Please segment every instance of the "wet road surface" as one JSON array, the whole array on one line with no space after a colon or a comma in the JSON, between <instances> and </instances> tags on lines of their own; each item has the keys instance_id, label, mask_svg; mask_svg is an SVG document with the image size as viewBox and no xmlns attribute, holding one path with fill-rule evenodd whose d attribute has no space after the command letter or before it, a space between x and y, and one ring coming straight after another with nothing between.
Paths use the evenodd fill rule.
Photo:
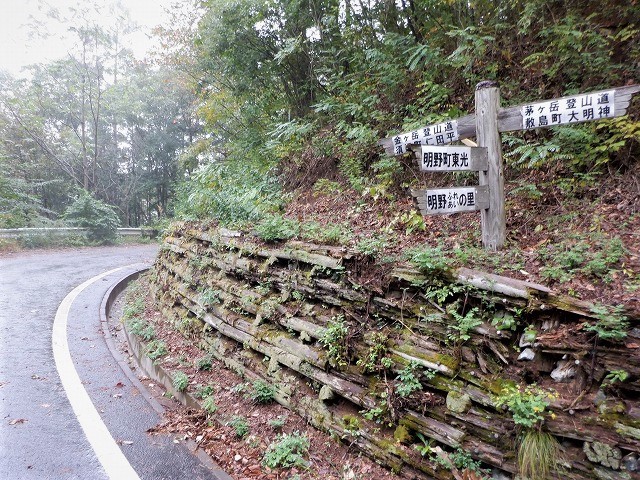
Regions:
<instances>
[{"instance_id":1,"label":"wet road surface","mask_svg":"<svg viewBox=\"0 0 640 480\"><path fill-rule=\"evenodd\" d=\"M99 308L108 289L123 276L152 263L158 246L107 247L54 252L33 252L14 254L0 258L0 479L141 479L217 478L181 444L174 443L170 437L149 436L145 431L159 422L160 418L136 385L122 370L108 349L100 323ZM60 341L55 340L54 323L59 331L59 308L66 296L84 281L88 284L70 300L63 327L68 341L69 369L60 366ZM110 469L118 461L100 450L109 444L118 445L110 452L121 456L126 466L125 470ZM72 406L73 398L78 398L68 390L81 390L77 394L89 395L91 408ZM54 349L63 379L67 377L66 370L73 370L78 385L64 384L54 360ZM111 437L108 442L90 435L103 423ZM119 267L126 267L88 282L92 278Z\"/></svg>"}]
</instances>

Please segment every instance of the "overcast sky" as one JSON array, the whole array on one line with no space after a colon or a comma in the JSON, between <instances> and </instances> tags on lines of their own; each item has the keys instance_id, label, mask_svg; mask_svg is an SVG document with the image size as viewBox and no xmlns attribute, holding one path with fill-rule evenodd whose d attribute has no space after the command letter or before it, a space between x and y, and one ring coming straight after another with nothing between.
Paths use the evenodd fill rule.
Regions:
<instances>
[{"instance_id":1,"label":"overcast sky","mask_svg":"<svg viewBox=\"0 0 640 480\"><path fill-rule=\"evenodd\" d=\"M30 25L33 25L33 17L45 20L47 8L52 6L65 13L69 7L85 6L90 2L78 0L0 0L0 69L4 69L17 76L22 66L50 61L64 57L69 48L69 43L60 38L65 32L56 21L49 20L40 30L48 30L52 35L46 40L30 37ZM137 57L142 58L151 45L149 34L153 27L166 22L167 16L164 10L177 0L119 0L129 11L132 20L141 26L140 31L129 38L130 46ZM103 15L100 22L103 26L107 26L114 20L107 15ZM111 4L115 0L98 0L102 4Z\"/></svg>"}]
</instances>

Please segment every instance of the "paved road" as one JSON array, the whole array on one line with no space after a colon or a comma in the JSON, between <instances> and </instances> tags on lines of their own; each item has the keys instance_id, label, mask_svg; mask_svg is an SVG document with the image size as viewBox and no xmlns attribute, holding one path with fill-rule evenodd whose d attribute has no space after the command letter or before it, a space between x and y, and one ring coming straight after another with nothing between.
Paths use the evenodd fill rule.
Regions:
<instances>
[{"instance_id":1,"label":"paved road","mask_svg":"<svg viewBox=\"0 0 640 480\"><path fill-rule=\"evenodd\" d=\"M91 479L140 478L144 479L215 478L186 448L163 437L151 437L144 432L159 421L159 417L113 359L103 337L99 316L99 307L106 292L112 284L144 263L151 264L157 250L157 246L128 246L84 249L71 251L16 254L0 258L0 479ZM124 266L129 267L96 279L71 299L65 297L80 284L105 272ZM118 464L118 454L132 473L122 474L108 466ZM91 408L79 407L73 398L81 398L85 391L89 394ZM56 335L62 325L69 349L59 347ZM107 442L99 435L98 425L105 424L111 436ZM64 325L59 320L62 300L69 303ZM60 358L62 349L70 354L67 373ZM68 384L69 371L77 374L77 385ZM110 444L119 446L106 453L100 449Z\"/></svg>"}]
</instances>

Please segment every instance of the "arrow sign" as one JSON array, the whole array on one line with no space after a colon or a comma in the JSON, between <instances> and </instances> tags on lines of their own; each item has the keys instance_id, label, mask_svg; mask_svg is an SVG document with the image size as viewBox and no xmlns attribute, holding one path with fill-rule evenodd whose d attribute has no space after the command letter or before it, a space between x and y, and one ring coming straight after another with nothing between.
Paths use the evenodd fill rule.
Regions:
<instances>
[{"instance_id":1,"label":"arrow sign","mask_svg":"<svg viewBox=\"0 0 640 480\"><path fill-rule=\"evenodd\" d=\"M498 109L498 131L502 132L543 128L559 125L564 125L617 117L625 115L633 94L640 92L640 84L569 96L543 101L539 101ZM400 155L409 151L407 145L415 144L432 145L441 145L450 143L454 141L476 136L475 113L439 124L433 125L379 140L378 144L384 147L386 152L391 155ZM432 133L435 127L455 122L456 128L456 134L455 139L449 139L448 133L444 138L423 135L425 129Z\"/></svg>"},{"instance_id":2,"label":"arrow sign","mask_svg":"<svg viewBox=\"0 0 640 480\"><path fill-rule=\"evenodd\" d=\"M423 215L456 213L460 212L481 210L489 207L489 192L487 186L473 186L471 187L461 187L440 189L412 190L412 194L416 199Z\"/></svg>"},{"instance_id":3,"label":"arrow sign","mask_svg":"<svg viewBox=\"0 0 640 480\"><path fill-rule=\"evenodd\" d=\"M486 171L488 168L488 157L486 148L478 147L454 146L413 146L409 145L408 148L416 152L418 163L422 171L436 172L457 171Z\"/></svg>"}]
</instances>

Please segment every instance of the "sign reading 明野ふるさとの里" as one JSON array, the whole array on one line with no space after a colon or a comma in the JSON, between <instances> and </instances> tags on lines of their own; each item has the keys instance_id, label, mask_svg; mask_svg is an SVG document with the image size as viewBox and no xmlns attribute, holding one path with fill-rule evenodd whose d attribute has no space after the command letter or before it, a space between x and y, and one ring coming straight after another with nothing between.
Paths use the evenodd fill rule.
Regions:
<instances>
[{"instance_id":1,"label":"sign reading \u660e\u91ce\u3075\u308b\u3055\u3068\u306e\u91cc","mask_svg":"<svg viewBox=\"0 0 640 480\"><path fill-rule=\"evenodd\" d=\"M445 171L478 171L479 186L413 191L423 215L463 212L481 210L483 246L494 251L502 247L506 236L503 168L500 132L527 130L613 118L625 115L633 95L640 91L640 85L633 85L588 93L584 93L548 100L501 108L499 90L495 82L482 82L476 86L476 113L449 120L385 138L379 142L390 155L399 155L414 152L421 170L430 172ZM455 141L468 139L476 136L478 147L447 146Z\"/></svg>"}]
</instances>

